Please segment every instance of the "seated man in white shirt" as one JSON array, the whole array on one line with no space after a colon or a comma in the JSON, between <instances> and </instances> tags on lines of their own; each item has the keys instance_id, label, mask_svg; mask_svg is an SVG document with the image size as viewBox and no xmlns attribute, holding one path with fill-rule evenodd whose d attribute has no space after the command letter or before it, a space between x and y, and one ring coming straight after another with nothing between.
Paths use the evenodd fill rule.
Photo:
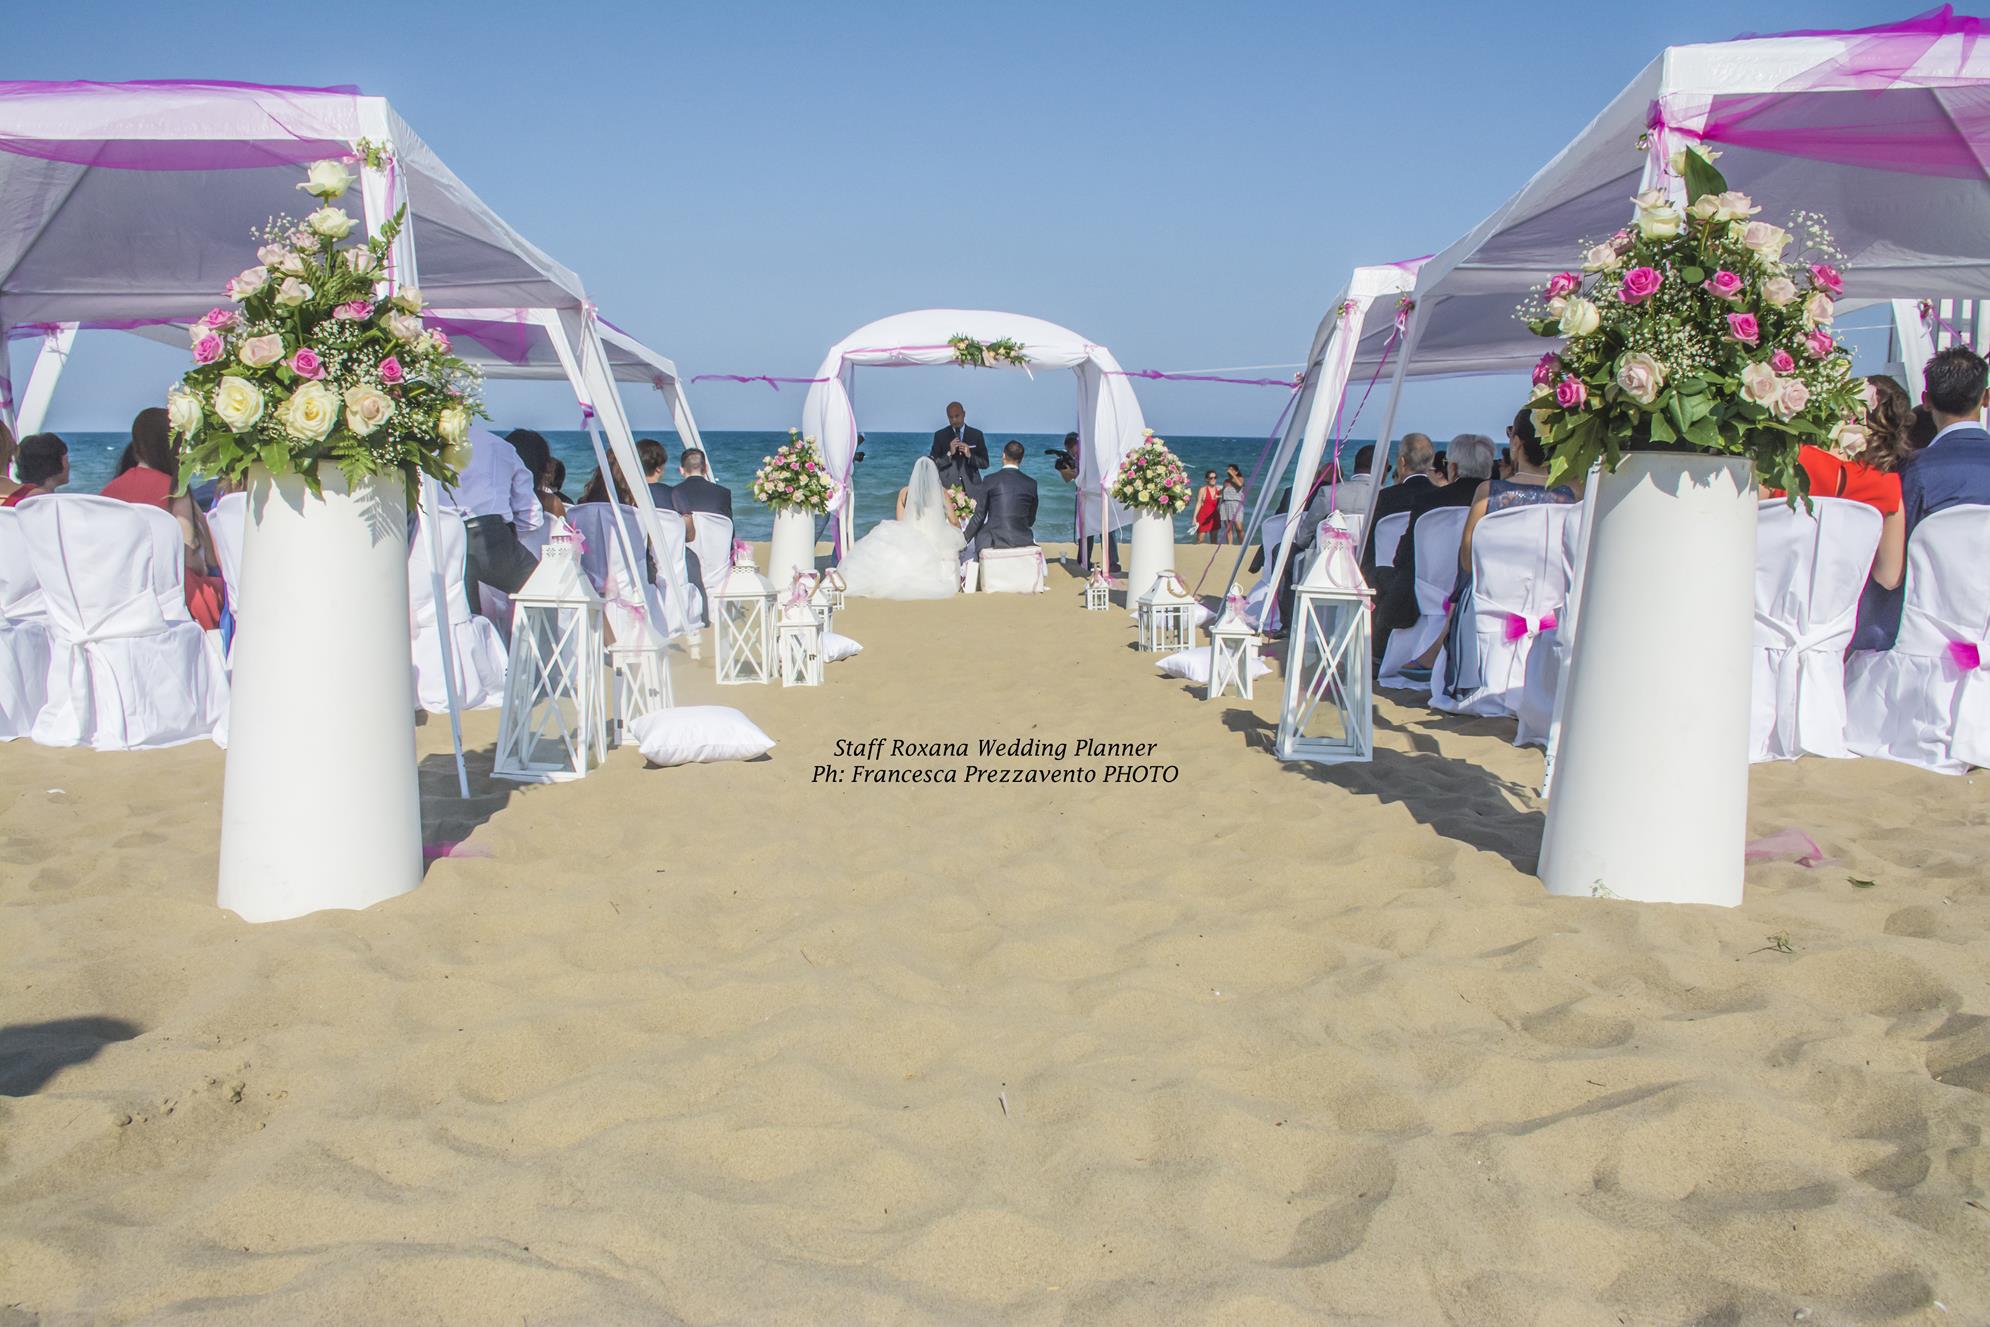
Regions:
<instances>
[{"instance_id":1,"label":"seated man in white shirt","mask_svg":"<svg viewBox=\"0 0 1990 1327\"><path fill-rule=\"evenodd\" d=\"M535 570L538 562L519 541L519 533L537 530L545 520L533 478L510 443L479 425L470 431L471 458L454 487L442 490L442 508L457 511L465 521L468 539L467 575L473 605L479 600L474 588L481 583L508 595L516 593Z\"/></svg>"}]
</instances>

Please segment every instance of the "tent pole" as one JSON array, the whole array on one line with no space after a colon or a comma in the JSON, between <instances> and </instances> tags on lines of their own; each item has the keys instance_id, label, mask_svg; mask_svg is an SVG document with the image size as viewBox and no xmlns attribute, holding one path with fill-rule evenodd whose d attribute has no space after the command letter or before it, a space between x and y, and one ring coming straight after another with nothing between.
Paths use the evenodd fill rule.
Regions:
<instances>
[{"instance_id":1,"label":"tent pole","mask_svg":"<svg viewBox=\"0 0 1990 1327\"><path fill-rule=\"evenodd\" d=\"M57 384L64 369L75 340L78 324L66 321L45 333L18 408L18 435L23 437L41 431Z\"/></svg>"}]
</instances>

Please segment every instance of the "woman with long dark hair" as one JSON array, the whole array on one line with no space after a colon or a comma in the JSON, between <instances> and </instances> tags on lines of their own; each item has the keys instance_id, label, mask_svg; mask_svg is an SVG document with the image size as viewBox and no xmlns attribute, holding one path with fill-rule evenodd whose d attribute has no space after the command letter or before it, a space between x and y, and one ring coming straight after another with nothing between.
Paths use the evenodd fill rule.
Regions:
<instances>
[{"instance_id":1,"label":"woman with long dark hair","mask_svg":"<svg viewBox=\"0 0 1990 1327\"><path fill-rule=\"evenodd\" d=\"M132 423L130 441L120 457L115 477L100 491L103 496L140 505L156 506L174 516L181 526L185 563L183 578L186 602L191 617L205 629L218 630L224 597L223 581L218 573L219 560L203 514L187 494L175 495L179 461L166 410L158 406L141 410Z\"/></svg>"}]
</instances>

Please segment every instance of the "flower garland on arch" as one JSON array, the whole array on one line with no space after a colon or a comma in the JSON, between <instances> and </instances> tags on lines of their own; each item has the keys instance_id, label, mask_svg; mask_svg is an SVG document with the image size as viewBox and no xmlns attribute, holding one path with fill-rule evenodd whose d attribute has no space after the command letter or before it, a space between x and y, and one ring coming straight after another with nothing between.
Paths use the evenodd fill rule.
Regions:
<instances>
[{"instance_id":1,"label":"flower garland on arch","mask_svg":"<svg viewBox=\"0 0 1990 1327\"><path fill-rule=\"evenodd\" d=\"M480 372L453 353L446 333L423 326L421 292L408 286L383 299L379 293L389 249L405 223L405 206L369 240L341 247L358 222L333 204L355 180L340 160L313 162L300 188L322 204L302 221L273 217L259 234L258 263L229 280L225 293L237 308L216 307L189 328L195 365L167 395L171 428L185 442L179 479L182 489L197 474L243 483L258 464L278 476L297 473L314 493L321 492L321 466L332 465L352 484L375 475L399 474L412 498L419 474L452 484L467 459L471 419L482 416Z\"/></svg>"},{"instance_id":2,"label":"flower garland on arch","mask_svg":"<svg viewBox=\"0 0 1990 1327\"><path fill-rule=\"evenodd\" d=\"M1627 443L1683 444L1703 452L1750 457L1764 482L1798 496L1808 489L1797 455L1803 442L1853 454L1864 446L1864 390L1831 326L1842 285L1841 257L1822 218L1800 211L1786 228L1753 218L1761 211L1747 194L1731 190L1712 162L1718 154L1698 145L1675 154L1672 167L1687 185L1688 205L1683 210L1658 189L1637 196L1634 223L1588 249L1579 271L1564 271L1552 277L1521 306L1520 315L1538 335L1565 338L1562 349L1544 355L1533 371L1532 417L1551 459L1550 482L1581 475L1598 459L1614 469Z\"/></svg>"},{"instance_id":3,"label":"flower garland on arch","mask_svg":"<svg viewBox=\"0 0 1990 1327\"><path fill-rule=\"evenodd\" d=\"M965 335L956 335L947 339L956 364L967 367L993 367L1005 365L1023 368L1030 362L1022 343L1007 337L985 343Z\"/></svg>"}]
</instances>

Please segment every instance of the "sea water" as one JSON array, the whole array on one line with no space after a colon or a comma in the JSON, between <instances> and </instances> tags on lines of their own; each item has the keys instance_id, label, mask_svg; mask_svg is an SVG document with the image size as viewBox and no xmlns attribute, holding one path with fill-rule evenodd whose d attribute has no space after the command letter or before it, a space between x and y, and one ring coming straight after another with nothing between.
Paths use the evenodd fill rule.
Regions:
<instances>
[{"instance_id":1,"label":"sea water","mask_svg":"<svg viewBox=\"0 0 1990 1327\"><path fill-rule=\"evenodd\" d=\"M898 492L907 482L914 462L931 448L931 432L868 432L862 450L864 459L855 467L856 525L859 534L894 515ZM751 478L764 459L788 438L785 431L709 431L703 437L716 480L732 489L736 531L742 539L765 540L771 535L772 513L750 499ZM1038 482L1039 510L1035 531L1040 542L1069 542L1074 530L1074 486L1059 478L1047 452L1062 449L1062 434L1002 433L987 432L992 466L999 466L1001 446L1013 437L1027 448L1023 470ZM1235 464L1249 478L1267 446L1265 437L1170 436L1165 440L1187 467L1192 493L1199 488L1205 471L1216 471L1219 484L1228 465ZM70 450L72 478L65 492L94 493L109 481L129 436L120 432L63 433ZM597 465L587 432L579 430L540 430L568 471L564 492L571 499L578 498ZM636 437L651 437L666 445L670 458L665 479L675 481L681 448L675 432L638 431ZM1176 519L1177 539L1187 542L1193 530L1192 509ZM1342 452L1350 461L1363 440L1349 440Z\"/></svg>"}]
</instances>

